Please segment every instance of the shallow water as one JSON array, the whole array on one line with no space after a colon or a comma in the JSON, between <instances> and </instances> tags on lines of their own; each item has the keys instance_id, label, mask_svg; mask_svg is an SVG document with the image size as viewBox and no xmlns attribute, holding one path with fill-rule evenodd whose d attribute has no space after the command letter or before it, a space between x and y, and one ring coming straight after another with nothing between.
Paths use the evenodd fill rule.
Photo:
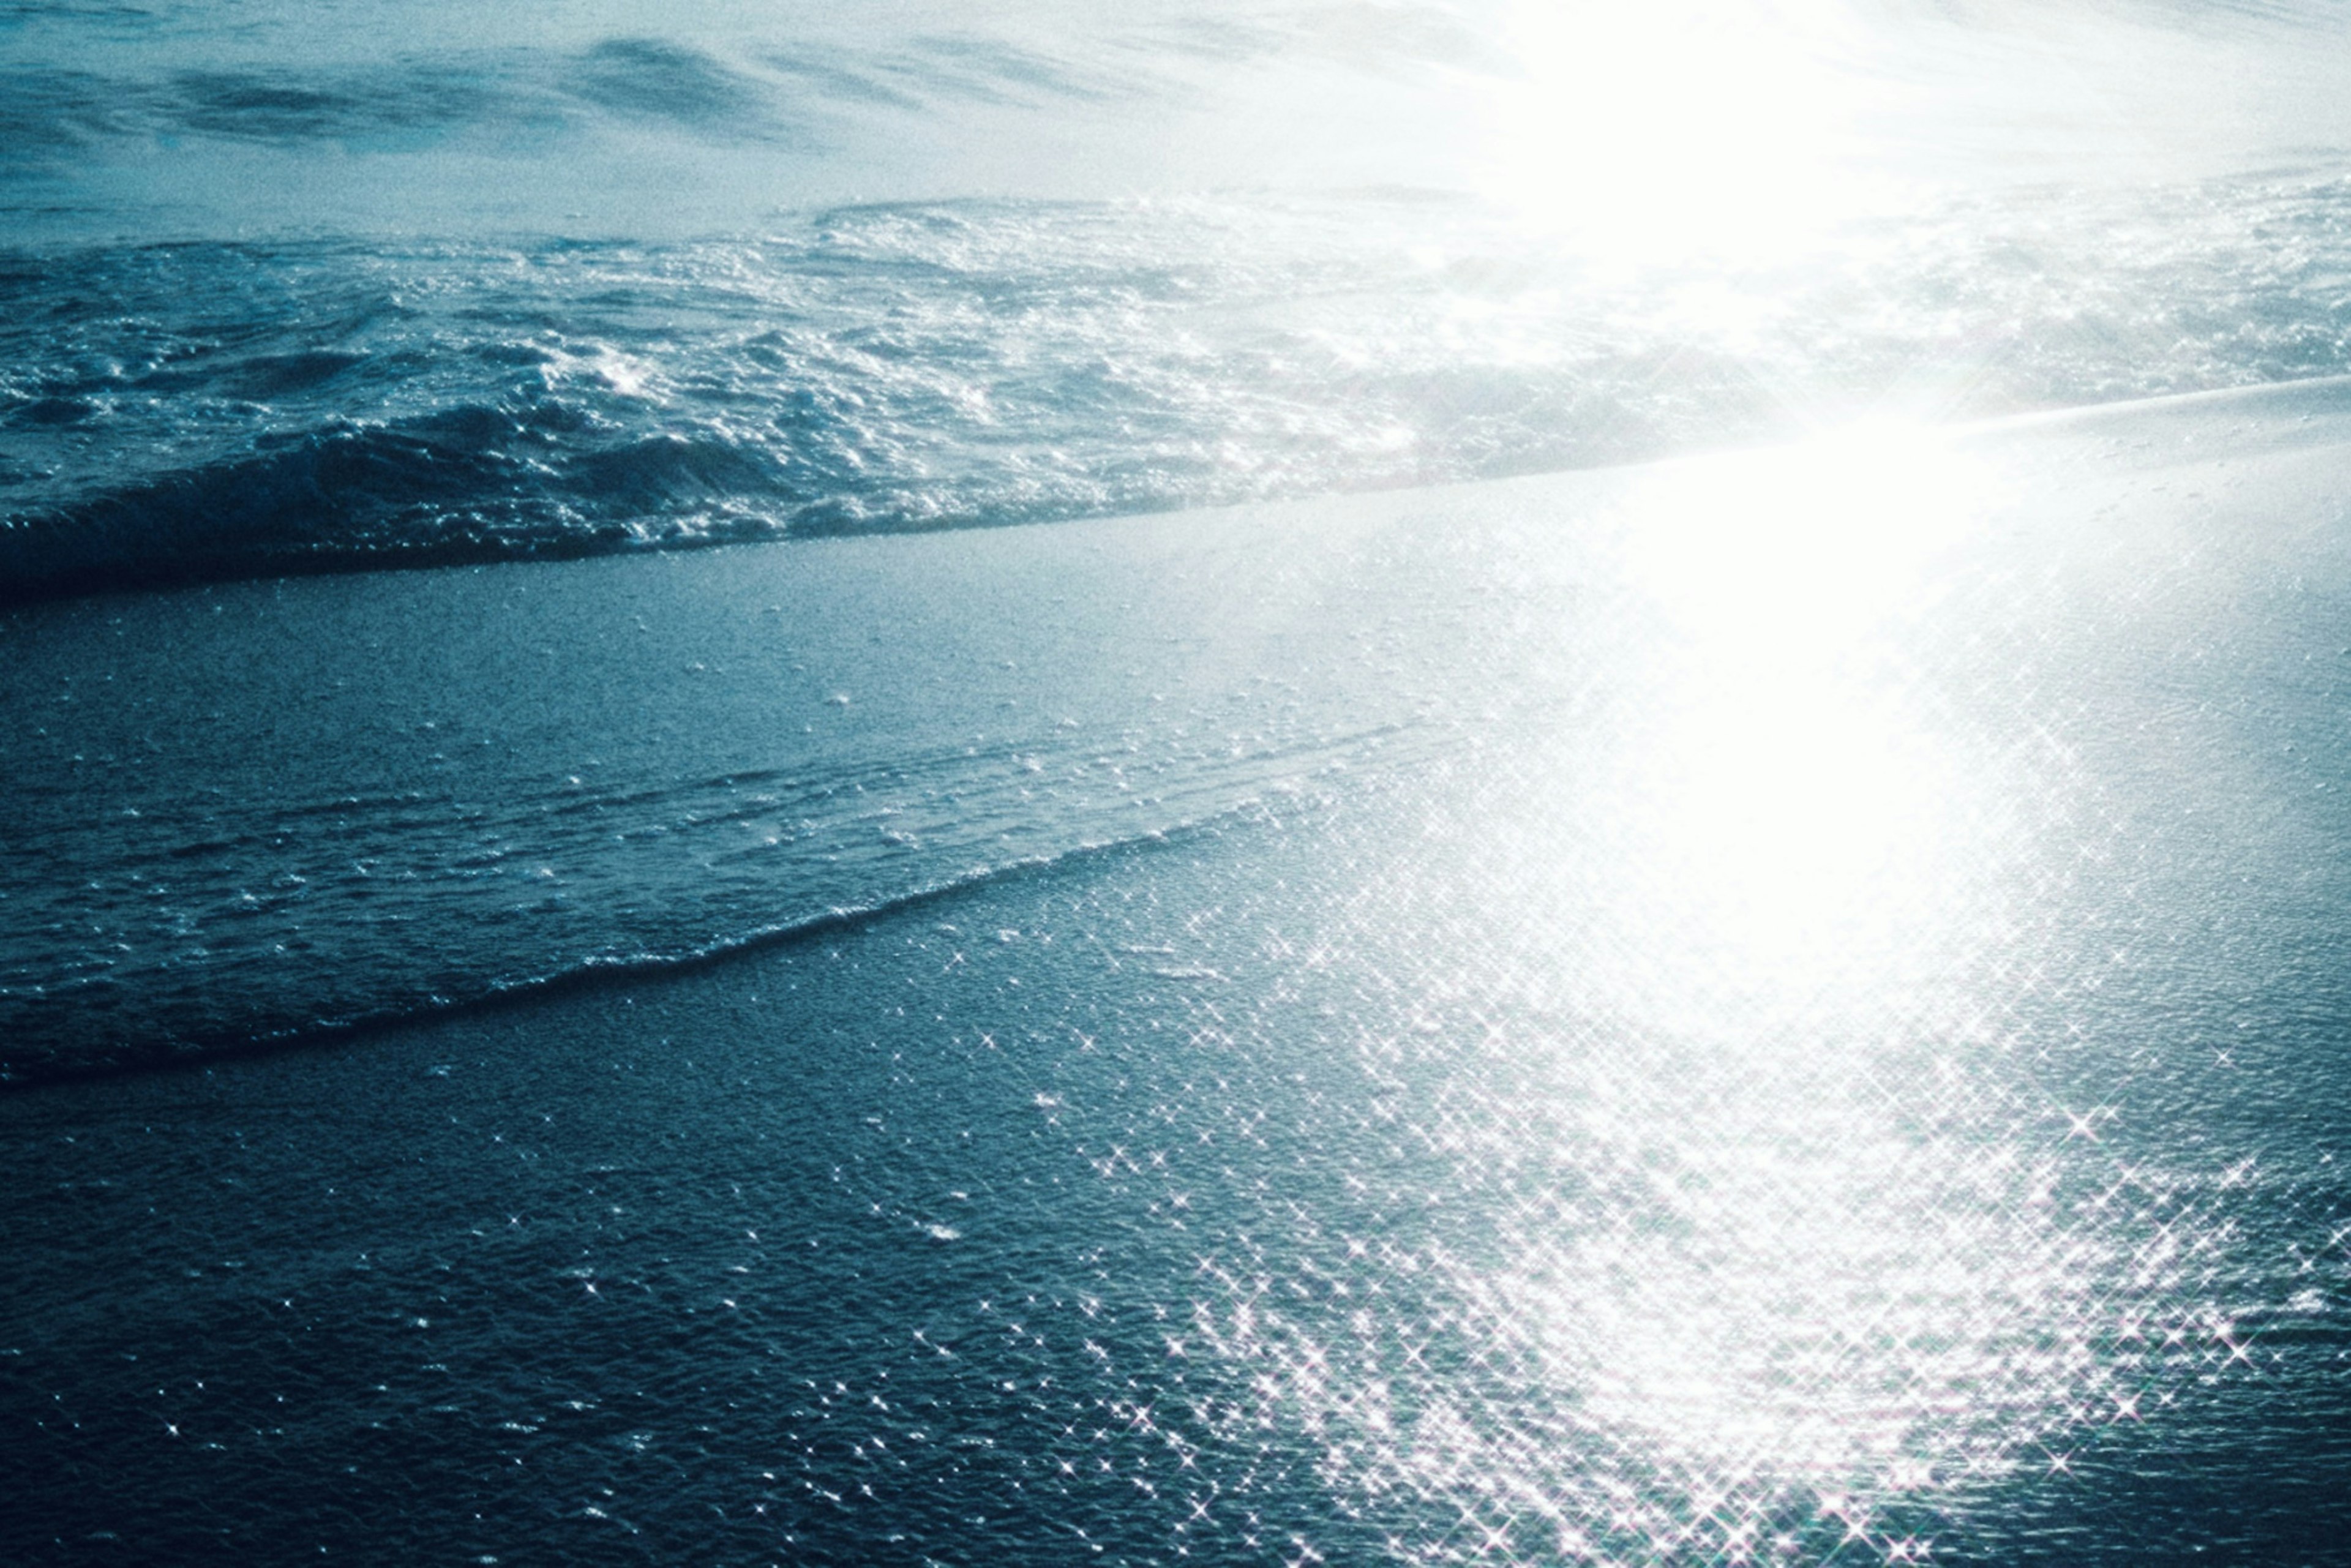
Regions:
<instances>
[{"instance_id":1,"label":"shallow water","mask_svg":"<svg viewBox=\"0 0 2351 1568\"><path fill-rule=\"evenodd\" d=\"M1292 546L1268 553L1250 517L816 546L674 559L259 585L20 611L1 633L17 677L8 718L22 738L7 764L20 883L1 897L0 1032L9 1077L141 1060L474 1001L599 969L666 967L852 912L1197 825L1323 785L1337 771L1443 756L1462 730L1448 663L1479 635L1469 576L1481 554L1332 512ZM1436 594L1364 559L1395 547L1416 550L1457 581ZM1369 628L1416 638L1376 667L1354 662Z\"/></svg>"},{"instance_id":2,"label":"shallow water","mask_svg":"<svg viewBox=\"0 0 2351 1568\"><path fill-rule=\"evenodd\" d=\"M18 612L11 635L39 656L120 644L83 733L145 734L141 679L287 685L224 729L212 810L278 800L345 737L345 767L445 767L449 800L527 800L500 781L592 742L614 776L680 768L686 795L589 786L607 848L553 811L413 825L409 843L536 841L378 894L322 875L155 979L123 955L133 1057L186 1020L173 992L249 1009L328 994L306 974L401 984L360 908L459 974L778 907L840 882L880 894L715 966L612 976L261 1058L51 1084L0 1102L16 1312L0 1354L11 1471L29 1479L5 1539L26 1560L435 1553L509 1560L1335 1561L2339 1561L2346 1264L2341 1072L2346 413L2340 385L2156 407L1946 440L1912 434L1590 476L1210 515L692 556L192 591L121 616L117 601ZM331 846L447 804L346 799L162 864L159 880ZM789 780L714 771L714 757L783 744L802 777L883 803L820 808L807 841L722 853ZM86 856L154 852L141 818L88 812L141 779L126 755L47 831ZM810 592L789 624L826 682L781 678L767 593ZM919 749L977 715L1035 734L997 752ZM1028 836L982 876L939 879L994 821ZM1053 632L993 606L1044 580L1071 590ZM350 717L444 706L452 735ZM563 863L550 894L515 901L541 849ZM113 1011L63 1001L103 1060ZM1102 752L1094 714L1128 715L1135 750ZM861 591L899 607L894 646L857 610ZM583 703L645 717L580 735ZM864 778L820 768L842 755L893 758Z\"/></svg>"},{"instance_id":3,"label":"shallow water","mask_svg":"<svg viewBox=\"0 0 2351 1568\"><path fill-rule=\"evenodd\" d=\"M1967 938L1907 984L1786 989L1750 978L1739 1024L1679 1006L1717 970L1687 951L1615 989L1624 917L1579 883L1556 790L1579 764L1554 754L1534 773L1397 787L965 892L654 988L626 987L258 1061L44 1090L3 1105L17 1311L0 1356L18 1497L4 1537L19 1561L434 1554L517 1561L1154 1562L1579 1560L2339 1562L2345 1209L2334 1025L2308 982L2340 967L2327 909L2223 852L2151 897L2143 861L2113 852L2060 889L1988 867L1949 886ZM2108 850L2177 818L2169 800L2136 795ZM1979 745L1961 767L2056 769Z\"/></svg>"},{"instance_id":4,"label":"shallow water","mask_svg":"<svg viewBox=\"0 0 2351 1568\"><path fill-rule=\"evenodd\" d=\"M2346 636L2351 267L2344 17L2327 5L1520 5L717 7L686 23L617 0L487 15L441 5L0 8L0 1555L11 1561L1863 1562L2346 1562L2344 1070ZM2226 388L2256 390L1953 431L1951 420Z\"/></svg>"}]
</instances>

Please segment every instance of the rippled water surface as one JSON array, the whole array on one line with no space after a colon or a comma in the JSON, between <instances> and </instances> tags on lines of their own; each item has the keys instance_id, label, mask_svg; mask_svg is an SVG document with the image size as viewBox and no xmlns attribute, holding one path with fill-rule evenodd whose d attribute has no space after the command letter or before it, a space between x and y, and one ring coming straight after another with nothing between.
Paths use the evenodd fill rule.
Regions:
<instances>
[{"instance_id":1,"label":"rippled water surface","mask_svg":"<svg viewBox=\"0 0 2351 1568\"><path fill-rule=\"evenodd\" d=\"M3 1105L11 1253L27 1306L0 1346L11 1466L31 1481L5 1538L27 1560L416 1552L528 1560L1481 1561L2339 1562L2346 1258L2341 1096L2346 404L2340 384L1946 439L1914 431L1647 469L1232 513L722 554L198 590L157 603L20 610L9 635L46 683L22 721L51 746L14 831L59 866L10 894L17 950L54 963L84 919L111 922L87 967L11 996L25 1076L308 1029L303 1051L21 1090ZM516 982L536 1000L321 1039L320 1019L438 1009ZM178 735L156 725L166 682L238 699ZM1070 591L1045 625L1010 611L1039 582ZM343 777L407 768L413 787L343 794Z\"/></svg>"},{"instance_id":2,"label":"rippled water surface","mask_svg":"<svg viewBox=\"0 0 2351 1568\"><path fill-rule=\"evenodd\" d=\"M2337 6L2286 4L1288 4L463 8L398 5L0 5L0 1557L14 1562L2346 1563L2351 1556L2345 846L2351 843L2351 34Z\"/></svg>"}]
</instances>

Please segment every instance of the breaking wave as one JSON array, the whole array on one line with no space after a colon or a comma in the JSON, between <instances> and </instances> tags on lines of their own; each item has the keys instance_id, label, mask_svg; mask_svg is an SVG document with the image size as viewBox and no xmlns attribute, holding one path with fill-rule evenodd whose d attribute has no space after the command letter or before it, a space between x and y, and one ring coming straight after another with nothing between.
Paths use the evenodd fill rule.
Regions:
<instances>
[{"instance_id":1,"label":"breaking wave","mask_svg":"<svg viewBox=\"0 0 2351 1568\"><path fill-rule=\"evenodd\" d=\"M25 250L0 258L0 599L192 580L1034 521L1584 467L1772 436L1850 409L1971 416L2351 371L2351 181L2306 174L2098 195L2070 190L1982 194L1838 235L1836 254L1735 272L1710 259L1618 274L1571 236L1530 232L1465 198L1402 192L1094 203L987 200L836 209L757 237L677 243L199 244Z\"/></svg>"}]
</instances>

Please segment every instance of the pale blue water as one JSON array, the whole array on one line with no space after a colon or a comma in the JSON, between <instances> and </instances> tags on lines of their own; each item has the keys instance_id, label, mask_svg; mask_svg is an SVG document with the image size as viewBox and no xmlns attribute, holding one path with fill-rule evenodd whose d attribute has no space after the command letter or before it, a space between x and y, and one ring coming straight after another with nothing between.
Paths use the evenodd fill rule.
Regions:
<instances>
[{"instance_id":1,"label":"pale blue water","mask_svg":"<svg viewBox=\"0 0 2351 1568\"><path fill-rule=\"evenodd\" d=\"M622 6L563 6L523 20L417 4L360 10L37 7L5 23L8 158L0 164L0 594L11 598L219 578L1102 515L1587 466L1792 434L1874 408L1949 418L2314 376L2351 370L2351 190L2323 137L2338 97L2298 81L2343 50L2339 16L2056 24L1861 12L1784 20L1786 87L1826 99L1828 121L1758 144L1752 106L1698 76L1683 133L1635 118L1590 162L1654 183L1654 203L1574 168L1593 126L1543 117L1556 75L1590 50L1625 52L1635 96L1677 109L1673 49L1701 53L1733 12L1575 44L1508 6L1139 8L1111 19L1041 7L709 13L684 34ZM2275 88L2241 102L2210 83L2217 63Z\"/></svg>"},{"instance_id":2,"label":"pale blue water","mask_svg":"<svg viewBox=\"0 0 2351 1568\"><path fill-rule=\"evenodd\" d=\"M2345 1076L2346 394L2323 384L1940 444L1922 426L2351 373L2351 20L2335 5L1285 4L465 8L404 5L0 7L0 1557L20 1561L2346 1563ZM1793 455L1433 490L1805 437ZM1323 496L1305 511L1192 508Z\"/></svg>"}]
</instances>

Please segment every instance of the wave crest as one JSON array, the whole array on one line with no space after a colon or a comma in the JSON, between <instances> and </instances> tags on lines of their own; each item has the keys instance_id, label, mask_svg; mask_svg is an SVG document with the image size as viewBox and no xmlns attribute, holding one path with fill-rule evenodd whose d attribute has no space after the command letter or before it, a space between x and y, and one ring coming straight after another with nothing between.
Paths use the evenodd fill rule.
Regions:
<instances>
[{"instance_id":1,"label":"wave crest","mask_svg":"<svg viewBox=\"0 0 2351 1568\"><path fill-rule=\"evenodd\" d=\"M211 578L586 553L794 536L990 525L1470 479L1608 464L1771 436L1853 410L1980 415L2351 372L2338 281L2351 269L2351 183L2300 177L2090 196L2066 190L1967 202L1837 239L1837 255L1735 277L1709 262L1618 277L1568 235L1533 234L1471 201L1405 192L1119 203L976 202L843 207L762 237L683 244L190 245L0 254L0 601ZM612 70L687 71L690 62L614 46Z\"/></svg>"}]
</instances>

